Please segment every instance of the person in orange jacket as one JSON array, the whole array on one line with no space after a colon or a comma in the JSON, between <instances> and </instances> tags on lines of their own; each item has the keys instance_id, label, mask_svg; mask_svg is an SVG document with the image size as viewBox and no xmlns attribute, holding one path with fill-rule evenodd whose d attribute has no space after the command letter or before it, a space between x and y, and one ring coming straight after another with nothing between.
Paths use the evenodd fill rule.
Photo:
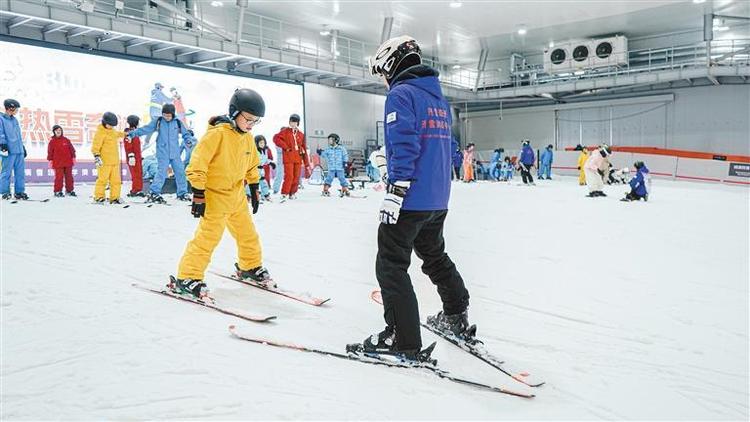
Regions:
<instances>
[{"instance_id":1,"label":"person in orange jacket","mask_svg":"<svg viewBox=\"0 0 750 422\"><path fill-rule=\"evenodd\" d=\"M282 156L284 180L281 193L282 193L281 202L283 202L287 199L295 199L298 188L301 175L302 166L304 163L306 175L309 175L311 171L307 154L307 150L304 133L299 128L300 116L296 114L292 114L289 119L289 127L284 127L274 136L273 140L276 145L282 149Z\"/></svg>"},{"instance_id":2,"label":"person in orange jacket","mask_svg":"<svg viewBox=\"0 0 750 422\"><path fill-rule=\"evenodd\" d=\"M114 113L106 112L103 115L101 125L97 127L94 137L91 151L94 157L98 175L95 185L94 194L94 199L95 203L105 203L105 188L109 183L110 191L110 195L109 202L113 204L120 204L124 202L120 199L121 184L119 148L119 140L126 136L124 132L113 129L118 125L118 118Z\"/></svg>"},{"instance_id":3,"label":"person in orange jacket","mask_svg":"<svg viewBox=\"0 0 750 422\"><path fill-rule=\"evenodd\" d=\"M131 139L126 136L123 141L124 148L126 156L126 160L130 171L132 182L130 192L126 195L129 197L145 197L143 190L142 154L141 149L140 139L138 136ZM131 115L127 117L127 122L129 126L125 131L125 134L137 128L139 124L139 117L135 115Z\"/></svg>"},{"instance_id":4,"label":"person in orange jacket","mask_svg":"<svg viewBox=\"0 0 750 422\"><path fill-rule=\"evenodd\" d=\"M464 151L463 160L464 182L471 182L475 181L474 172L474 151L475 145L472 143L468 143Z\"/></svg>"},{"instance_id":5,"label":"person in orange jacket","mask_svg":"<svg viewBox=\"0 0 750 422\"><path fill-rule=\"evenodd\" d=\"M63 197L63 178L65 182L65 189L68 196L75 196L73 175L72 171L76 155L75 149L69 139L63 135L63 131L62 127L58 125L53 125L53 137L49 140L47 160L50 161L51 166L55 171L55 175L53 191L55 197Z\"/></svg>"}]
</instances>

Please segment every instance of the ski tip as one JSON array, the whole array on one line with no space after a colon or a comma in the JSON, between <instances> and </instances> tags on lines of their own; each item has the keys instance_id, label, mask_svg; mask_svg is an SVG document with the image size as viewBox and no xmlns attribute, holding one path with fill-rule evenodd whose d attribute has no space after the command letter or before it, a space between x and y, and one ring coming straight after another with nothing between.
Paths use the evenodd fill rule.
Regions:
<instances>
[{"instance_id":1,"label":"ski tip","mask_svg":"<svg viewBox=\"0 0 750 422\"><path fill-rule=\"evenodd\" d=\"M321 306L327 303L332 299L330 298L325 298L327 299L318 300L315 302L315 306Z\"/></svg>"}]
</instances>

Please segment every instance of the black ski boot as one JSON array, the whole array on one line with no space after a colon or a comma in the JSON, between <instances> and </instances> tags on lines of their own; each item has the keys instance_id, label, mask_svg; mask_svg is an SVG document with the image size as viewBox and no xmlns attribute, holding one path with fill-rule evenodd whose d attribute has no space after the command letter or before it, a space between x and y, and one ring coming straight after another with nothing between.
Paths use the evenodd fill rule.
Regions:
<instances>
[{"instance_id":1,"label":"black ski boot","mask_svg":"<svg viewBox=\"0 0 750 422\"><path fill-rule=\"evenodd\" d=\"M476 334L476 325L469 325L468 318L468 311L465 311L459 314L448 315L441 311L437 315L427 317L426 323L437 330L447 334L451 334L463 340L473 340Z\"/></svg>"},{"instance_id":2,"label":"black ski boot","mask_svg":"<svg viewBox=\"0 0 750 422\"><path fill-rule=\"evenodd\" d=\"M73 197L77 197L77 193L76 195L75 191L69 191L71 192L67 192L67 196Z\"/></svg>"},{"instance_id":3,"label":"black ski boot","mask_svg":"<svg viewBox=\"0 0 750 422\"><path fill-rule=\"evenodd\" d=\"M124 204L124 201L122 199L118 198L110 200L110 204L116 205L120 204Z\"/></svg>"},{"instance_id":4,"label":"black ski boot","mask_svg":"<svg viewBox=\"0 0 750 422\"><path fill-rule=\"evenodd\" d=\"M148 196L146 202L149 203L166 204L166 202L162 196L158 194L151 192Z\"/></svg>"},{"instance_id":5,"label":"black ski boot","mask_svg":"<svg viewBox=\"0 0 750 422\"><path fill-rule=\"evenodd\" d=\"M101 205L105 204L105 198L94 198L94 203L97 204L101 204Z\"/></svg>"},{"instance_id":6,"label":"black ski boot","mask_svg":"<svg viewBox=\"0 0 750 422\"><path fill-rule=\"evenodd\" d=\"M9 193L6 193L2 194L2 199L5 200L10 200L11 198L11 194Z\"/></svg>"},{"instance_id":7,"label":"black ski boot","mask_svg":"<svg viewBox=\"0 0 750 422\"><path fill-rule=\"evenodd\" d=\"M433 343L423 350L413 349L399 350L397 346L395 328L391 326L386 326L384 330L377 334L373 334L367 338L361 343L348 344L346 347L347 352L357 354L367 354L395 356L403 360L436 365L437 361L431 358L431 354L437 343Z\"/></svg>"},{"instance_id":8,"label":"black ski boot","mask_svg":"<svg viewBox=\"0 0 750 422\"><path fill-rule=\"evenodd\" d=\"M13 197L17 200L27 200L29 199L28 195L24 192L20 193L16 193Z\"/></svg>"},{"instance_id":9,"label":"black ski boot","mask_svg":"<svg viewBox=\"0 0 750 422\"><path fill-rule=\"evenodd\" d=\"M208 289L206 285L202 280L184 279L179 279L170 275L170 283L167 287L176 294L187 295L191 296L196 299L201 300L205 299L208 295Z\"/></svg>"},{"instance_id":10,"label":"black ski boot","mask_svg":"<svg viewBox=\"0 0 750 422\"><path fill-rule=\"evenodd\" d=\"M62 191L58 191L60 192L54 192L54 197L64 197L64 195Z\"/></svg>"},{"instance_id":11,"label":"black ski boot","mask_svg":"<svg viewBox=\"0 0 750 422\"><path fill-rule=\"evenodd\" d=\"M189 194L188 194L177 195L176 199L180 201L191 202L192 200L192 199Z\"/></svg>"},{"instance_id":12,"label":"black ski boot","mask_svg":"<svg viewBox=\"0 0 750 422\"><path fill-rule=\"evenodd\" d=\"M235 265L237 278L238 277L243 280L248 280L253 281L267 288L276 288L277 286L271 277L268 271L265 267L261 266L252 269L246 270L242 270L236 262Z\"/></svg>"}]
</instances>

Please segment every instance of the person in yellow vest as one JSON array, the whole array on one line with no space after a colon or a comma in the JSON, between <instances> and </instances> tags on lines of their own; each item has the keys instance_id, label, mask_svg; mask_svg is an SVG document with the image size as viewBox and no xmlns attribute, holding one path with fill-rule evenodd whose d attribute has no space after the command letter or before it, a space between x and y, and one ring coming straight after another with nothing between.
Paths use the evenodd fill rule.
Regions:
<instances>
[{"instance_id":1,"label":"person in yellow vest","mask_svg":"<svg viewBox=\"0 0 750 422\"><path fill-rule=\"evenodd\" d=\"M94 202L102 204L105 202L105 189L108 183L110 187L109 202L112 204L121 204L124 202L120 199L121 183L119 147L119 142L125 135L125 133L114 129L118 123L118 117L113 113L109 112L105 112L102 117L101 125L97 127L94 137L91 151L94 156L95 163L98 174L94 191Z\"/></svg>"},{"instance_id":2,"label":"person in yellow vest","mask_svg":"<svg viewBox=\"0 0 750 422\"><path fill-rule=\"evenodd\" d=\"M201 299L209 294L203 279L213 251L220 241L226 227L235 239L238 251L238 261L235 266L238 277L251 280L269 287L276 287L268 271L262 265L261 243L247 206L248 198L252 205L252 213L256 214L259 204L258 190L260 177L258 169L260 159L251 130L265 114L265 104L263 98L252 89L238 89L231 98L228 115L211 117L207 131L193 151L186 175L193 188L192 213L200 222L193 238L188 244L180 261L177 278L171 276L169 286L175 293L192 296ZM250 189L250 196L246 198L245 187L246 183Z\"/></svg>"},{"instance_id":3,"label":"person in yellow vest","mask_svg":"<svg viewBox=\"0 0 750 422\"><path fill-rule=\"evenodd\" d=\"M588 158L588 151L582 145L578 144L575 149L581 152L578 158L577 164L577 168L579 171L579 185L583 186L586 185L586 178L584 168L584 166Z\"/></svg>"}]
</instances>

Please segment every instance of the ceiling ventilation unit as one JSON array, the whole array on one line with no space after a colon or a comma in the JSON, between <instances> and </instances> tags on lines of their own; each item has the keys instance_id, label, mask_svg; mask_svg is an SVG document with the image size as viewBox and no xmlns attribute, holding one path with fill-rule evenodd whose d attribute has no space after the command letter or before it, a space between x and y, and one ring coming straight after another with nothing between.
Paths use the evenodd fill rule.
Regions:
<instances>
[{"instance_id":1,"label":"ceiling ventilation unit","mask_svg":"<svg viewBox=\"0 0 750 422\"><path fill-rule=\"evenodd\" d=\"M572 68L571 59L572 61L570 46L569 44L558 44L551 48L546 48L544 51L544 66L545 72L552 74L565 72L569 72Z\"/></svg>"},{"instance_id":2,"label":"ceiling ventilation unit","mask_svg":"<svg viewBox=\"0 0 750 422\"><path fill-rule=\"evenodd\" d=\"M576 40L561 44L554 43L554 47L544 49L544 67L546 73L553 74L566 73L578 70L586 70L607 67L624 66L628 64L627 38L623 36L616 36L607 38L584 40Z\"/></svg>"}]
</instances>

